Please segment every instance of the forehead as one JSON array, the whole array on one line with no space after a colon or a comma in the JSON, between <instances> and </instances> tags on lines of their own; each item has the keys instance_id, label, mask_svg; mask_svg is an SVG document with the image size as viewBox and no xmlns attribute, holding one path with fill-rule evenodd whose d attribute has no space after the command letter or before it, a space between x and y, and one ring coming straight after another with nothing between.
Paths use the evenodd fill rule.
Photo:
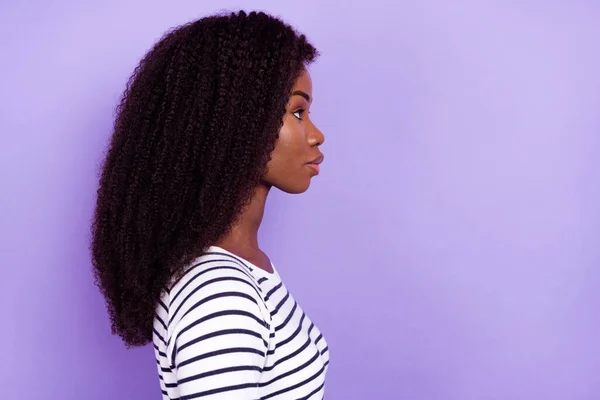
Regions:
<instances>
[{"instance_id":1,"label":"forehead","mask_svg":"<svg viewBox=\"0 0 600 400\"><path fill-rule=\"evenodd\" d=\"M312 90L312 79L310 73L305 69L304 69L297 79L294 85L294 90L300 90L308 94L311 94Z\"/></svg>"}]
</instances>

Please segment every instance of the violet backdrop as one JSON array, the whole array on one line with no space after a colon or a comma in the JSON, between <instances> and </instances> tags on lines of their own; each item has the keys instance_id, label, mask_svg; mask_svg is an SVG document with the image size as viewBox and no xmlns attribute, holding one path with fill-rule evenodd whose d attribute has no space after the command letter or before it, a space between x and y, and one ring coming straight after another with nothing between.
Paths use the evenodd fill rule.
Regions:
<instances>
[{"instance_id":1,"label":"violet backdrop","mask_svg":"<svg viewBox=\"0 0 600 400\"><path fill-rule=\"evenodd\" d=\"M0 8L0 134L0 248L2 316L0 370L0 397L16 399L160 399L160 390L151 346L127 351L117 337L111 335L103 300L93 283L88 250L89 230L99 166L110 132L114 108L137 61L168 28L222 9L260 9L281 16L309 36L323 54L312 70L315 100L312 114L326 135L326 163L307 194L296 197L273 192L261 234L262 242L297 299L329 339L332 362L326 390L328 400L379 399L444 400L591 400L600 398L600 29L599 1L344 1L180 1L116 0L88 2L54 1L3 2Z\"/></svg>"}]
</instances>

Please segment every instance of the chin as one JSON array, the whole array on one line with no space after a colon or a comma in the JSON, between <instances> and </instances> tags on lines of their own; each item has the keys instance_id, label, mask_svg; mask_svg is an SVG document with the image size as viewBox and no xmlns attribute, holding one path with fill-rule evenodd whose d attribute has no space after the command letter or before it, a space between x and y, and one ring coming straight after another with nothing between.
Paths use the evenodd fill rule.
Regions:
<instances>
[{"instance_id":1,"label":"chin","mask_svg":"<svg viewBox=\"0 0 600 400\"><path fill-rule=\"evenodd\" d=\"M288 182L290 183L275 186L278 188L278 189L286 193L291 194L300 194L306 192L310 186L310 181L307 182L297 183Z\"/></svg>"}]
</instances>

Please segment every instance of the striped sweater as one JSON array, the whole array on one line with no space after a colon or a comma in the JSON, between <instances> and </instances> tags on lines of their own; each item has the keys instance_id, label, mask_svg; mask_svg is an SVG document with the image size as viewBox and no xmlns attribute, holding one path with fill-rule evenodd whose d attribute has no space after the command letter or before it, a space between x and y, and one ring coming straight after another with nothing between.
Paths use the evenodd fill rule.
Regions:
<instances>
[{"instance_id":1,"label":"striped sweater","mask_svg":"<svg viewBox=\"0 0 600 400\"><path fill-rule=\"evenodd\" d=\"M163 399L249 400L266 399L280 400L295 399L318 400L324 397L325 377L329 362L328 346L323 336L302 310L286 288L276 270L271 274L221 248L213 246L203 255L194 261L184 276L171 289L163 292L157 306L154 322L153 340Z\"/></svg>"}]
</instances>

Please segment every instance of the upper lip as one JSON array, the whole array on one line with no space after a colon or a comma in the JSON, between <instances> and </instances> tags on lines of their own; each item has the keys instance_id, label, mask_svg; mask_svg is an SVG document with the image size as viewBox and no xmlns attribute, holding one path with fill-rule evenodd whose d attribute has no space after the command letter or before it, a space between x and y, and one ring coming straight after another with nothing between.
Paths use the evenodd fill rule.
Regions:
<instances>
[{"instance_id":1,"label":"upper lip","mask_svg":"<svg viewBox=\"0 0 600 400\"><path fill-rule=\"evenodd\" d=\"M321 154L321 155L316 158L308 163L309 164L314 164L318 165L322 163L324 160L324 155Z\"/></svg>"}]
</instances>

